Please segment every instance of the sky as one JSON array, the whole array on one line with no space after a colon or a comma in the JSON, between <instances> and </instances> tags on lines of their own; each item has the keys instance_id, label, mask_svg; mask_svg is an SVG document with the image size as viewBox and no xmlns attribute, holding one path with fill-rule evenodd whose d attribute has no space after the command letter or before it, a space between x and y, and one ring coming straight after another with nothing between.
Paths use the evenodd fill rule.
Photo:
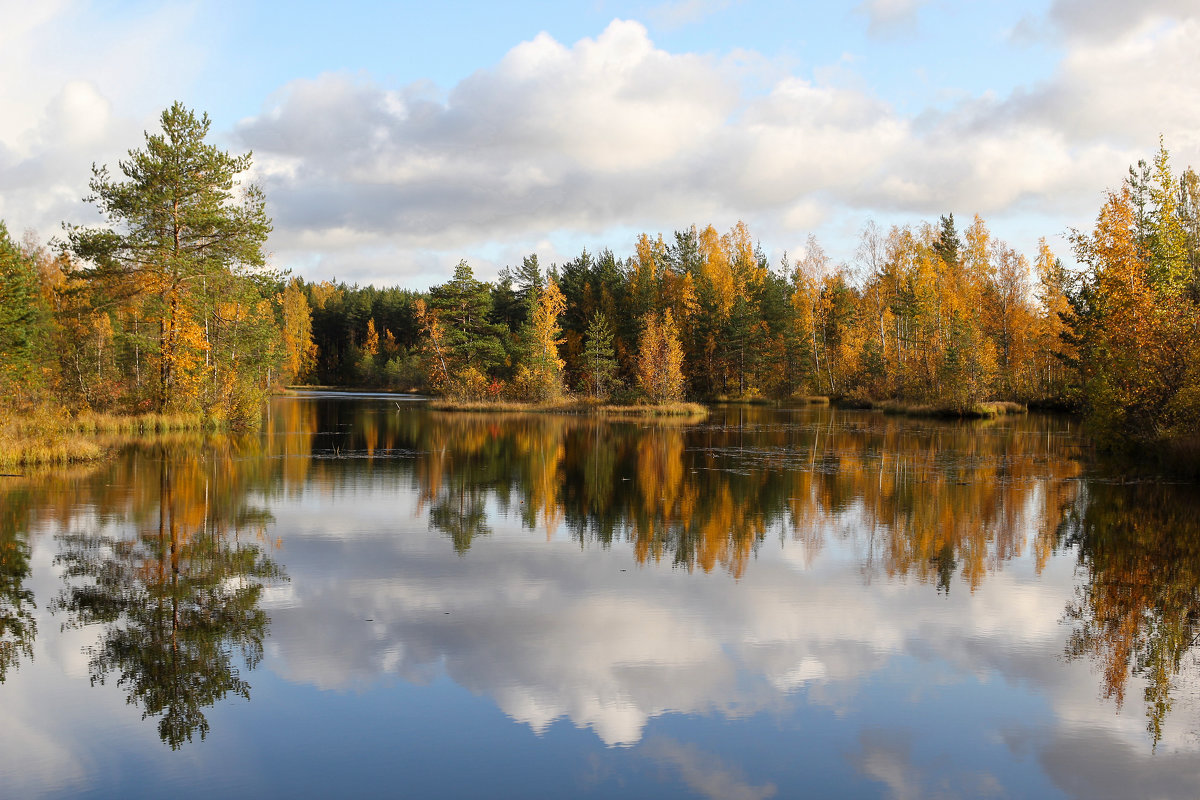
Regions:
<instances>
[{"instance_id":1,"label":"sky","mask_svg":"<svg viewBox=\"0 0 1200 800\"><path fill-rule=\"evenodd\" d=\"M1132 162L1153 157L1162 136L1177 171L1200 162L1200 6L1197 0L859 0L841 3L716 0L544 2L344 2L116 2L0 0L0 217L16 237L28 230L45 243L67 224L100 223L97 209L84 201L93 163L112 167L157 128L160 112L177 100L211 117L210 142L233 153L253 152L252 180L264 188L275 227L267 244L271 264L306 278L422 288L448 280L462 258L485 280L532 252L546 265L608 247L620 258L632 253L636 236L711 224L723 231L744 219L773 262L802 255L811 233L835 261L851 263L862 226L920 225L952 212L962 228L978 213L996 236L1031 256L1043 235L1058 254L1069 257L1068 229L1091 227L1107 189L1118 187Z\"/></svg>"}]
</instances>

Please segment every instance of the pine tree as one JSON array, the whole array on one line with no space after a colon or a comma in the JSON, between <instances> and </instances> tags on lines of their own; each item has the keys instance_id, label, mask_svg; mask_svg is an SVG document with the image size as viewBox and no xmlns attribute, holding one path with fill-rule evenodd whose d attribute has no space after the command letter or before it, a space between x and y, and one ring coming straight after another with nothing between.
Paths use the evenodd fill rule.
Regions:
<instances>
[{"instance_id":1,"label":"pine tree","mask_svg":"<svg viewBox=\"0 0 1200 800\"><path fill-rule=\"evenodd\" d=\"M606 316L601 312L597 312L593 317L586 332L586 343L584 351L585 382L590 395L597 400L607 396L612 391L618 367L613 346L613 331Z\"/></svg>"},{"instance_id":2,"label":"pine tree","mask_svg":"<svg viewBox=\"0 0 1200 800\"><path fill-rule=\"evenodd\" d=\"M197 394L204 384L226 396L224 388L237 383L248 389L264 381L272 366L236 349L259 337L266 322L259 301L274 295L271 275L264 276L263 245L271 229L262 192L254 184L238 190L237 176L251 168L251 155L232 156L205 142L211 121L177 103L161 114L162 134L147 134L145 149L129 151L129 158L118 163L125 180L114 180L106 167L94 167L89 201L97 203L107 225L68 228L69 245L75 254L91 264L84 276L100 286L106 299L130 298L139 317L158 329L153 356L157 361L154 402L159 410L196 407L204 400ZM214 358L218 340L226 348L222 359Z\"/></svg>"},{"instance_id":3,"label":"pine tree","mask_svg":"<svg viewBox=\"0 0 1200 800\"><path fill-rule=\"evenodd\" d=\"M6 226L0 220L0 395L29 400L41 390L43 381L41 367L48 350L47 310L40 294L35 266L10 239Z\"/></svg>"},{"instance_id":4,"label":"pine tree","mask_svg":"<svg viewBox=\"0 0 1200 800\"><path fill-rule=\"evenodd\" d=\"M1149 195L1152 205L1150 227L1152 231L1147 256L1149 260L1149 277L1158 289L1172 296L1182 293L1188 288L1192 277L1187 251L1187 234L1183 220L1180 215L1180 181L1170 171L1169 155L1160 138L1160 146L1153 163L1153 182L1149 187Z\"/></svg>"},{"instance_id":5,"label":"pine tree","mask_svg":"<svg viewBox=\"0 0 1200 800\"><path fill-rule=\"evenodd\" d=\"M492 374L504 364L505 352L501 340L505 328L491 320L491 290L489 284L474 279L472 270L465 260L458 263L452 281L431 288L425 329L427 336L434 332L439 334L437 367L442 375L442 390L464 399L481 399Z\"/></svg>"},{"instance_id":6,"label":"pine tree","mask_svg":"<svg viewBox=\"0 0 1200 800\"><path fill-rule=\"evenodd\" d=\"M940 259L950 268L957 269L959 262L959 253L962 243L957 232L952 212L948 215L944 215L939 218L939 231L933 249Z\"/></svg>"},{"instance_id":7,"label":"pine tree","mask_svg":"<svg viewBox=\"0 0 1200 800\"><path fill-rule=\"evenodd\" d=\"M456 367L461 370L470 369L485 373L501 364L504 358L504 352L500 341L501 327L490 320L491 296L488 284L476 280L470 267L465 260L458 263L452 280L431 289L428 304L445 326L445 345L449 351Z\"/></svg>"}]
</instances>

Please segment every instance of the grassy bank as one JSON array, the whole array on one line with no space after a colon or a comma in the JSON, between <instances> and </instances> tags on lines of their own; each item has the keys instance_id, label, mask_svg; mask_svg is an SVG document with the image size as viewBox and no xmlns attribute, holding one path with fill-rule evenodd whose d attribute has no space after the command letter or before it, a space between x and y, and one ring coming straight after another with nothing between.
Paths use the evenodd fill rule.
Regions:
<instances>
[{"instance_id":1,"label":"grassy bank","mask_svg":"<svg viewBox=\"0 0 1200 800\"><path fill-rule=\"evenodd\" d=\"M899 401L881 401L873 403L871 407L889 414L923 417L979 419L987 419L1007 415L1027 413L1028 409L1023 404L1007 401L996 401L977 403L964 407L946 403L907 403Z\"/></svg>"},{"instance_id":2,"label":"grassy bank","mask_svg":"<svg viewBox=\"0 0 1200 800\"><path fill-rule=\"evenodd\" d=\"M206 419L201 414L144 414L127 416L86 412L72 416L60 411L43 408L24 413L7 412L0 415L0 468L8 470L19 467L42 465L57 465L98 460L108 452L113 439L128 438L174 431L200 430L206 427Z\"/></svg>"},{"instance_id":3,"label":"grassy bank","mask_svg":"<svg viewBox=\"0 0 1200 800\"><path fill-rule=\"evenodd\" d=\"M708 416L708 408L697 403L611 405L594 403L586 400L570 399L537 403L527 403L500 401L458 401L446 399L437 399L430 402L430 408L440 411L455 412L482 412L591 414L605 416L670 417L702 418Z\"/></svg>"}]
</instances>

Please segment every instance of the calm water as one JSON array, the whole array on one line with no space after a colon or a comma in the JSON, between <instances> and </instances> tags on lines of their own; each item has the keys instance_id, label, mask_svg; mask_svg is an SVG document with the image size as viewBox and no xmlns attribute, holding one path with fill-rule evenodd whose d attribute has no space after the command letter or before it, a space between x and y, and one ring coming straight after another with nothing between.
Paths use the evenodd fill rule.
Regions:
<instances>
[{"instance_id":1,"label":"calm water","mask_svg":"<svg viewBox=\"0 0 1200 800\"><path fill-rule=\"evenodd\" d=\"M308 397L276 400L262 436L208 440L182 435L131 448L100 468L0 480L0 797L406 796L411 797L1194 797L1200 794L1200 504L1196 487L1104 480L1086 466L1086 444L1068 420L1040 417L969 424L915 421L826 409L720 409L703 425L604 422L576 417L444 415L405 399Z\"/></svg>"}]
</instances>

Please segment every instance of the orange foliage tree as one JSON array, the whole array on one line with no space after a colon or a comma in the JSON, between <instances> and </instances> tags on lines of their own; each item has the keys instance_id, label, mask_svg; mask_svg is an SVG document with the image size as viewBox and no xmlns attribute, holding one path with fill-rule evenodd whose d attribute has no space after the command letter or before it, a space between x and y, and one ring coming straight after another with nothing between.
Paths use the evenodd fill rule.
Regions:
<instances>
[{"instance_id":1,"label":"orange foliage tree","mask_svg":"<svg viewBox=\"0 0 1200 800\"><path fill-rule=\"evenodd\" d=\"M671 310L667 309L659 316L648 314L643 320L643 327L638 354L637 375L639 385L654 403L667 403L681 400L683 396L683 376L682 369L684 357L677 330Z\"/></svg>"}]
</instances>

